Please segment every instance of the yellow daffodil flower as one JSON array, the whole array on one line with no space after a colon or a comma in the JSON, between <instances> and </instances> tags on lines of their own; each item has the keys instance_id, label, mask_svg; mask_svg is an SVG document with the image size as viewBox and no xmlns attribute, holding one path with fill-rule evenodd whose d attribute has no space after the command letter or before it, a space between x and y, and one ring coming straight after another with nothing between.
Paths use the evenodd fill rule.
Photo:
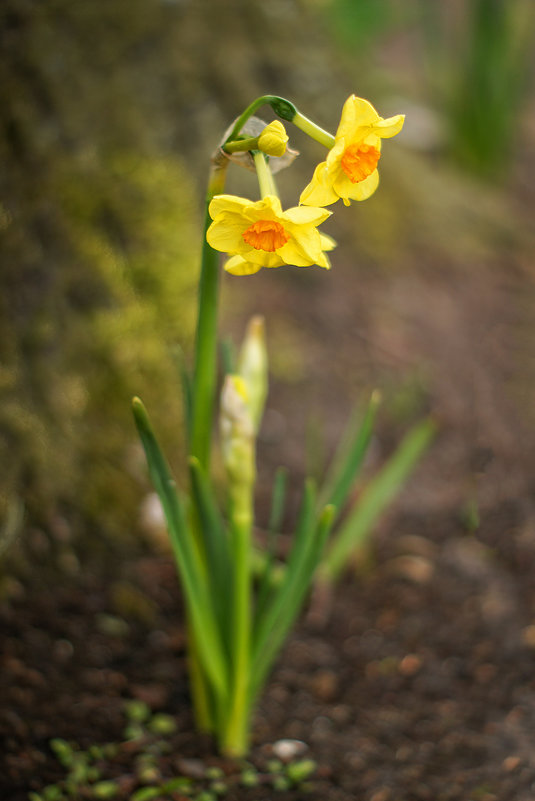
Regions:
<instances>
[{"instance_id":1,"label":"yellow daffodil flower","mask_svg":"<svg viewBox=\"0 0 535 801\"><path fill-rule=\"evenodd\" d=\"M209 207L209 213L213 221L207 232L207 243L216 250L228 253L231 257L224 266L227 271L236 275L246 275L258 272L262 267L275 268L283 265L310 266L316 264L329 270L330 263L324 251L334 248L333 240L317 231L317 227L330 216L331 212L321 208L299 206L282 211L280 200L274 195L267 195L261 200L256 202L230 195L220 195L213 198Z\"/></svg>"},{"instance_id":2,"label":"yellow daffodil flower","mask_svg":"<svg viewBox=\"0 0 535 801\"><path fill-rule=\"evenodd\" d=\"M258 149L270 156L275 157L280 157L285 154L287 143L289 138L283 125L280 121L276 120L266 126L258 137Z\"/></svg>"},{"instance_id":3,"label":"yellow daffodil flower","mask_svg":"<svg viewBox=\"0 0 535 801\"><path fill-rule=\"evenodd\" d=\"M350 205L350 200L364 200L371 196L377 187L379 180L377 164L381 154L381 139L393 137L402 129L405 115L398 115L384 120L369 102L352 94L345 103L333 146L330 150L325 161L318 165L311 181L301 194L300 203L305 205L320 206L330 205L341 198L345 205Z\"/></svg>"}]
</instances>

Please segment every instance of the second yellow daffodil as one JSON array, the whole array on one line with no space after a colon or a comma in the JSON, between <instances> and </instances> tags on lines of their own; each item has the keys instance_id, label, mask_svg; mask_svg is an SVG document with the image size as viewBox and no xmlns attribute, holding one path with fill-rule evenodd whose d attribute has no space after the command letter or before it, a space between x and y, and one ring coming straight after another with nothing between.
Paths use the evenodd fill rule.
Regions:
<instances>
[{"instance_id":1,"label":"second yellow daffodil","mask_svg":"<svg viewBox=\"0 0 535 801\"><path fill-rule=\"evenodd\" d=\"M381 139L395 136L403 127L404 115L399 115L386 119L382 118L368 101L351 95L345 103L333 146L330 150L325 161L318 165L311 181L301 194L300 203L309 206L324 206L332 204L341 198L345 205L350 205L350 200L365 200L377 189L379 178L377 166L381 153Z\"/></svg>"},{"instance_id":2,"label":"second yellow daffodil","mask_svg":"<svg viewBox=\"0 0 535 801\"><path fill-rule=\"evenodd\" d=\"M316 264L327 269L331 266L325 251L334 248L334 241L319 232L317 227L329 217L331 212L321 208L299 206L283 211L279 199L274 195L268 195L256 202L231 195L220 195L213 198L209 207L209 214L213 221L208 229L206 237L209 245L216 250L227 253L232 257L225 263L225 270L236 275L246 275L258 272L262 267L275 268L286 264L298 266L310 266Z\"/></svg>"}]
</instances>

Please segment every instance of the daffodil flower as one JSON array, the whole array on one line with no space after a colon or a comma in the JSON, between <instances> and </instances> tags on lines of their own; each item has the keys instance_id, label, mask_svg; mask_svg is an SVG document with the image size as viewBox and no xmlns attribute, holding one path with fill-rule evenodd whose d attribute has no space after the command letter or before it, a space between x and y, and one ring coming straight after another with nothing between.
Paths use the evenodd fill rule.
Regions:
<instances>
[{"instance_id":1,"label":"daffodil flower","mask_svg":"<svg viewBox=\"0 0 535 801\"><path fill-rule=\"evenodd\" d=\"M345 205L350 205L350 200L364 200L371 196L378 186L379 178L377 166L381 153L381 139L395 136L402 129L405 115L398 115L384 120L369 102L352 94L345 103L333 146L330 150L325 161L318 165L311 181L301 194L300 203L309 206L324 206L332 204L341 198Z\"/></svg>"},{"instance_id":2,"label":"daffodil flower","mask_svg":"<svg viewBox=\"0 0 535 801\"><path fill-rule=\"evenodd\" d=\"M232 257L225 263L225 270L236 275L246 275L258 272L262 267L275 268L283 265L310 266L316 264L329 270L330 263L324 251L334 248L333 240L317 231L317 227L329 217L331 212L321 208L299 206L283 211L278 197L269 194L258 202L230 195L221 195L214 197L209 206L209 214L213 221L207 232L207 242L213 249L228 253Z\"/></svg>"}]
</instances>

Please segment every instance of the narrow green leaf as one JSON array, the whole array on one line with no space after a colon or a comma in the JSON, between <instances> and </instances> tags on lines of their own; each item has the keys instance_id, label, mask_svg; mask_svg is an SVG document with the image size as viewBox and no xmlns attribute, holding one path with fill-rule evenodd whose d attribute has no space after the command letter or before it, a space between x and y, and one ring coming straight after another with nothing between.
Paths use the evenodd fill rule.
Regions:
<instances>
[{"instance_id":1,"label":"narrow green leaf","mask_svg":"<svg viewBox=\"0 0 535 801\"><path fill-rule=\"evenodd\" d=\"M214 613L218 621L220 631L228 634L229 612L229 588L233 582L232 569L227 534L215 497L208 478L205 474L198 459L191 456L189 461L191 482L194 503L199 516L201 527ZM228 641L228 637L222 636L223 642Z\"/></svg>"},{"instance_id":2,"label":"narrow green leaf","mask_svg":"<svg viewBox=\"0 0 535 801\"><path fill-rule=\"evenodd\" d=\"M193 537L187 525L182 505L168 465L160 449L152 429L146 410L139 398L133 398L133 413L146 456L152 481L161 501L167 523L175 557L187 600L200 658L207 675L212 683L216 692L223 698L227 692L227 667L225 663L221 645L212 611L205 579L200 572L195 556Z\"/></svg>"},{"instance_id":3,"label":"narrow green leaf","mask_svg":"<svg viewBox=\"0 0 535 801\"><path fill-rule=\"evenodd\" d=\"M253 650L260 651L276 623L277 618L284 603L284 597L287 592L291 579L290 575L295 565L301 561L304 550L311 540L309 535L314 525L314 507L316 495L314 482L310 479L306 480L305 487L293 544L289 558L285 568L283 580L276 593L267 607L263 616L256 621Z\"/></svg>"},{"instance_id":4,"label":"narrow green leaf","mask_svg":"<svg viewBox=\"0 0 535 801\"><path fill-rule=\"evenodd\" d=\"M370 533L373 526L399 491L420 458L429 446L436 432L436 425L430 418L414 426L405 437L384 467L370 482L361 494L333 542L327 553L322 570L328 579L335 580L353 553L363 546Z\"/></svg>"},{"instance_id":5,"label":"narrow green leaf","mask_svg":"<svg viewBox=\"0 0 535 801\"><path fill-rule=\"evenodd\" d=\"M270 669L288 633L298 616L311 585L315 570L319 562L334 519L335 509L331 504L323 509L319 521L315 522L313 512L315 501L314 494L309 492L305 495L302 519L303 527L297 538L289 560L284 582L268 612L269 620L265 623L262 638L255 643L254 658L251 674L251 701L261 688Z\"/></svg>"},{"instance_id":6,"label":"narrow green leaf","mask_svg":"<svg viewBox=\"0 0 535 801\"><path fill-rule=\"evenodd\" d=\"M276 472L274 481L270 514L268 526L268 539L264 567L259 585L256 605L255 624L263 615L272 582L272 576L276 553L277 536L281 526L286 495L288 472L286 468L280 466Z\"/></svg>"},{"instance_id":7,"label":"narrow green leaf","mask_svg":"<svg viewBox=\"0 0 535 801\"><path fill-rule=\"evenodd\" d=\"M334 458L325 483L320 495L320 507L329 504L333 504L340 513L362 464L371 440L376 415L380 400L380 395L379 391L373 391L361 423L354 413Z\"/></svg>"}]
</instances>

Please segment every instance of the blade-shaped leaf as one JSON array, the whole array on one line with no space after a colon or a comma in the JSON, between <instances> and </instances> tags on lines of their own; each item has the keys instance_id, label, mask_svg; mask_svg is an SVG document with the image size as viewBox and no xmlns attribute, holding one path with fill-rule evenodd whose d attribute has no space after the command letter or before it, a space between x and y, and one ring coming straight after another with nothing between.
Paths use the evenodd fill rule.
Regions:
<instances>
[{"instance_id":1,"label":"blade-shaped leaf","mask_svg":"<svg viewBox=\"0 0 535 801\"><path fill-rule=\"evenodd\" d=\"M187 525L182 505L168 465L159 447L144 406L139 398L133 398L133 411L136 424L145 452L152 481L161 501L168 526L169 532L195 635L195 640L204 669L217 694L223 699L227 693L227 669L218 632L209 600L206 582L199 569L195 556L192 535Z\"/></svg>"},{"instance_id":2,"label":"blade-shaped leaf","mask_svg":"<svg viewBox=\"0 0 535 801\"><path fill-rule=\"evenodd\" d=\"M287 468L279 467L275 475L270 516L268 526L268 540L263 569L259 585L256 605L255 624L263 616L271 584L273 568L275 562L277 535L280 529L284 512L288 474Z\"/></svg>"},{"instance_id":3,"label":"blade-shaped leaf","mask_svg":"<svg viewBox=\"0 0 535 801\"><path fill-rule=\"evenodd\" d=\"M193 497L198 515L202 534L202 542L205 556L214 613L218 621L223 641L228 641L229 608L229 588L232 584L233 574L228 543L227 533L210 483L199 462L195 457L190 457L189 463Z\"/></svg>"},{"instance_id":4,"label":"blade-shaped leaf","mask_svg":"<svg viewBox=\"0 0 535 801\"><path fill-rule=\"evenodd\" d=\"M397 494L422 455L429 446L436 432L436 424L428 418L410 430L383 468L369 483L360 495L329 549L322 567L322 575L331 580L335 580L353 553L364 544L378 518Z\"/></svg>"},{"instance_id":5,"label":"blade-shaped leaf","mask_svg":"<svg viewBox=\"0 0 535 801\"><path fill-rule=\"evenodd\" d=\"M335 506L339 514L362 465L371 440L375 418L380 401L380 393L374 390L361 423L354 414L348 426L348 430L342 438L341 443L335 456L324 486L320 495L320 507L330 503Z\"/></svg>"},{"instance_id":6,"label":"blade-shaped leaf","mask_svg":"<svg viewBox=\"0 0 535 801\"><path fill-rule=\"evenodd\" d=\"M299 549L294 559L290 558L285 579L269 612L269 625L265 624L262 639L255 642L251 675L251 702L260 690L271 667L289 631L299 614L307 593L310 588L315 571L320 559L334 519L335 510L333 506L328 506L323 509L319 521L312 520L312 529L308 520L304 523L307 530L306 542L298 547L297 540L294 549ZM304 500L304 515L308 517L309 512L314 506L314 498L309 497Z\"/></svg>"}]
</instances>

